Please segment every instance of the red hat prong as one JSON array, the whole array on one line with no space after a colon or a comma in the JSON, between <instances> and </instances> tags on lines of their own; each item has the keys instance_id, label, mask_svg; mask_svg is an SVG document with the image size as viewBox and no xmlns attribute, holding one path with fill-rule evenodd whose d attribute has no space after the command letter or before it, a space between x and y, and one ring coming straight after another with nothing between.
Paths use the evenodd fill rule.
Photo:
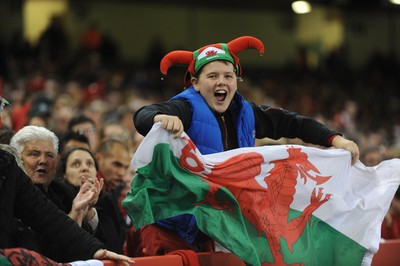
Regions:
<instances>
[{"instance_id":1,"label":"red hat prong","mask_svg":"<svg viewBox=\"0 0 400 266\"><path fill-rule=\"evenodd\" d=\"M168 69L173 65L179 64L182 65L190 65L193 60L194 62L193 53L193 52L181 50L176 50L178 51L173 51L164 56L161 61L160 66L161 73L164 75L167 75Z\"/></svg>"},{"instance_id":2,"label":"red hat prong","mask_svg":"<svg viewBox=\"0 0 400 266\"><path fill-rule=\"evenodd\" d=\"M262 42L258 39L254 37L250 36L244 36L237 38L227 43L228 48L231 53L235 55L240 52L247 49L252 48L257 49L260 53L262 56L264 53L264 46Z\"/></svg>"},{"instance_id":3,"label":"red hat prong","mask_svg":"<svg viewBox=\"0 0 400 266\"><path fill-rule=\"evenodd\" d=\"M243 36L238 38L237 38L227 43L227 46L229 50L235 61L235 62L239 69L238 68L238 73L239 77L242 73L242 71L241 66L239 62L239 58L235 55L238 53L244 50L251 48L257 49L260 53L260 55L264 55L264 46L262 42L258 39L254 37L250 36Z\"/></svg>"}]
</instances>

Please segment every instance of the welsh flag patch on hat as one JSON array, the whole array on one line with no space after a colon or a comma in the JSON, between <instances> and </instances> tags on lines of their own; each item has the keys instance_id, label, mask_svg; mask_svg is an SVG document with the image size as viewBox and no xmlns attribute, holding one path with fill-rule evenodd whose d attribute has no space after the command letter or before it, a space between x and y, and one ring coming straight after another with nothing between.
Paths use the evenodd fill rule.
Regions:
<instances>
[{"instance_id":1,"label":"welsh flag patch on hat","mask_svg":"<svg viewBox=\"0 0 400 266\"><path fill-rule=\"evenodd\" d=\"M200 68L204 66L204 65L216 60L223 60L228 61L234 64L234 60L227 50L221 49L216 47L210 46L203 50L202 52L197 55L195 63L195 71L197 72ZM195 57L199 50L194 53ZM223 48L227 46L222 46L222 48Z\"/></svg>"}]
</instances>

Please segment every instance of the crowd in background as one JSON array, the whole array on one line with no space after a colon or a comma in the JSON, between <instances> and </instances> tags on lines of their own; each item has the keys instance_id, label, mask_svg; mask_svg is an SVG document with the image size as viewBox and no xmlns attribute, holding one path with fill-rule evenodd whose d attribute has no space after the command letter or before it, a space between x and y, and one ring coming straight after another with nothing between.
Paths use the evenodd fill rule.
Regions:
<instances>
[{"instance_id":1,"label":"crowd in background","mask_svg":"<svg viewBox=\"0 0 400 266\"><path fill-rule=\"evenodd\" d=\"M44 126L60 138L60 154L67 147L66 142L68 138L80 143L79 137L69 136L73 130L87 137L83 144L88 145L86 152L95 154L92 159L99 164L99 173L110 178L114 174L102 169L104 164L100 156L106 148L108 140L116 137L129 147L129 156L118 156L123 152L107 151L123 170L121 183L116 194L110 193L111 210L121 214L114 227L121 228L121 240L135 231L120 203L130 189L129 185L134 173L129 163L143 136L136 131L133 122L133 115L141 106L166 100L184 89L185 68L171 68L167 78L163 78L159 68L160 60L167 52L158 39L145 51L147 60L141 63L128 61L119 54L117 43L102 32L98 25L92 23L82 35L77 47L73 48L58 19L54 17L50 25L41 35L37 44L33 45L24 39L19 31L9 43L0 43L0 94L12 104L1 113L2 127L0 131L1 143L6 143L18 131L28 125ZM343 133L346 138L353 140L359 145L361 161L368 166L374 166L386 159L400 157L400 65L395 55L374 54L363 68L352 69L346 60L345 49L338 49L322 57L317 67L310 65L307 60L307 51L299 48L297 55L287 66L277 68L249 67L243 64L243 79L239 86L239 91L248 100L259 104L282 108L315 118L332 129ZM107 248L119 253L126 252L123 241L106 239ZM290 143L305 144L296 139L262 139L257 145ZM389 227L394 223L400 224L400 219L388 216L384 218ZM99 216L102 221L117 215L103 215L99 206ZM400 234L387 230L383 233L397 239ZM105 183L103 191L113 191L111 179L109 184ZM111 242L118 246L111 249ZM400 199L400 194L396 193L396 200ZM264 59L268 60L267 53Z\"/></svg>"},{"instance_id":2,"label":"crowd in background","mask_svg":"<svg viewBox=\"0 0 400 266\"><path fill-rule=\"evenodd\" d=\"M70 41L55 17L47 30L43 32L37 45L33 45L23 39L21 33L16 33L11 42L1 44L0 83L3 96L12 103L2 114L3 126L12 128L15 132L25 125L34 124L44 125L60 136L64 135L69 120L78 114L83 113L95 121L99 131L103 123L117 122L125 125L130 131L133 147L138 144L135 140L140 140L141 136L137 136L132 120L133 113L145 104L167 100L184 88L183 75L186 69L172 68L167 78L163 79L159 69L159 62L166 52L160 44L156 43L146 51L148 60L142 64L127 61L119 55L118 46L112 39L102 33L98 25L93 24L83 33L77 48L71 48ZM278 68L260 68L243 66L243 81L239 86L239 91L248 99L257 103L283 108L316 118L332 128L341 132L348 138L357 142L360 147L361 154L372 146L379 147L385 158L399 157L400 149L400 90L399 63L395 55L372 54L368 63L362 69L352 69L346 60L345 51L339 49L321 58L318 67L312 67L308 64L306 51L299 48L298 55L287 66ZM293 140L279 140L278 142L293 142ZM268 54L262 59L268 61Z\"/></svg>"}]
</instances>

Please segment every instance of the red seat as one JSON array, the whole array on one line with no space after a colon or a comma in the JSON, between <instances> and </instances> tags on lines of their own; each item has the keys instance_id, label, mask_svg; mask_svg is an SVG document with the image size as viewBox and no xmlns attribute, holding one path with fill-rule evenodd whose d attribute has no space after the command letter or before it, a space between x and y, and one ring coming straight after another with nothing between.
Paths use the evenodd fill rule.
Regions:
<instances>
[{"instance_id":1,"label":"red seat","mask_svg":"<svg viewBox=\"0 0 400 266\"><path fill-rule=\"evenodd\" d=\"M380 243L379 249L377 253L374 255L371 266L396 266L400 265L400 239L395 239L397 240L387 240L384 242Z\"/></svg>"},{"instance_id":2,"label":"red seat","mask_svg":"<svg viewBox=\"0 0 400 266\"><path fill-rule=\"evenodd\" d=\"M244 262L237 257L233 254L229 253L215 252L205 252L203 253L198 253L199 261L201 266L233 266L231 265L240 266L245 266ZM158 256L140 257L134 258L135 262L132 266L184 266L181 256L177 255L165 255L163 256ZM114 266L118 265L114 262L109 260L104 260L103 262L105 266Z\"/></svg>"},{"instance_id":3,"label":"red seat","mask_svg":"<svg viewBox=\"0 0 400 266\"><path fill-rule=\"evenodd\" d=\"M211 253L207 252L205 253L198 253L199 261L201 266L214 266L212 265L219 266L233 266L231 265L238 266L245 266L245 263L235 255L231 253L227 253L217 252Z\"/></svg>"}]
</instances>

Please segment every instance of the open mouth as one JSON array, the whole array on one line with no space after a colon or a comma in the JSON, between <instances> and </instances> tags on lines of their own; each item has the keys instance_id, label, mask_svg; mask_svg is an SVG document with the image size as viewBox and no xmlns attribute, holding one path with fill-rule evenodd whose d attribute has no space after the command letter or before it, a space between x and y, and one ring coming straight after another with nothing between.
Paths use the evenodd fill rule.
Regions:
<instances>
[{"instance_id":1,"label":"open mouth","mask_svg":"<svg viewBox=\"0 0 400 266\"><path fill-rule=\"evenodd\" d=\"M227 92L223 90L219 90L215 92L214 95L218 102L223 102L225 99L227 95Z\"/></svg>"},{"instance_id":2,"label":"open mouth","mask_svg":"<svg viewBox=\"0 0 400 266\"><path fill-rule=\"evenodd\" d=\"M41 174L45 174L48 172L44 169L38 169L37 172Z\"/></svg>"}]
</instances>

